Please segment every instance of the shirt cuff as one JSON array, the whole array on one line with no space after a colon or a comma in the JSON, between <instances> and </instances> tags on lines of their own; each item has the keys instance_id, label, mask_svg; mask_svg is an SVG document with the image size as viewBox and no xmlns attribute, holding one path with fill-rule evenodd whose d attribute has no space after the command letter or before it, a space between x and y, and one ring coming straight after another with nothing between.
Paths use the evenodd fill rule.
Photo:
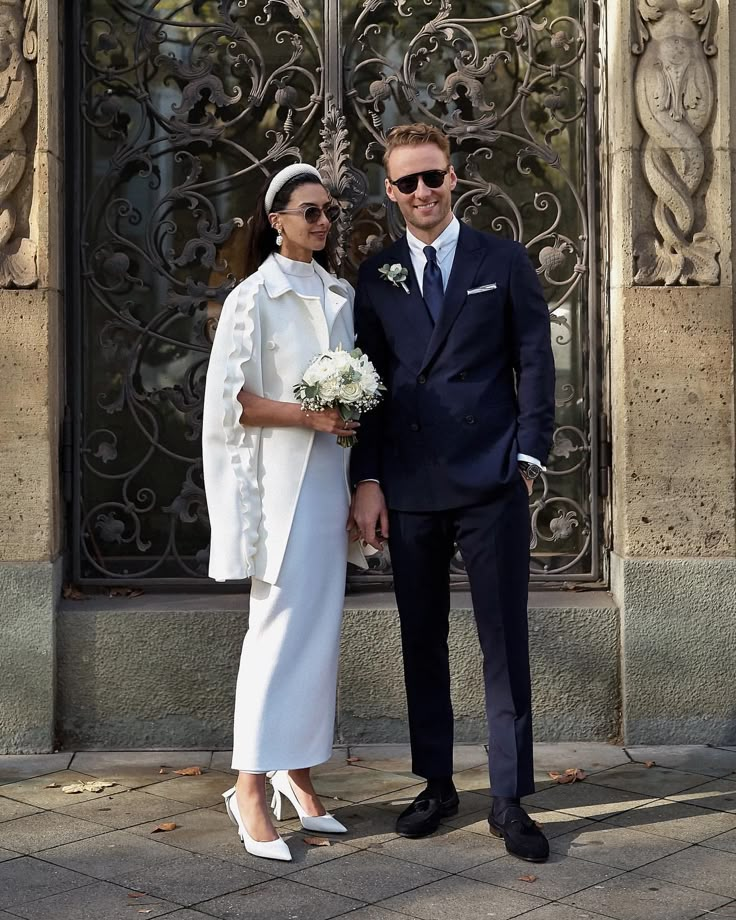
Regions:
<instances>
[{"instance_id":1,"label":"shirt cuff","mask_svg":"<svg viewBox=\"0 0 736 920\"><path fill-rule=\"evenodd\" d=\"M359 480L357 484L358 485L365 482L376 482L374 483L380 484L379 480L371 478L367 478L365 479Z\"/></svg>"},{"instance_id":2,"label":"shirt cuff","mask_svg":"<svg viewBox=\"0 0 736 920\"><path fill-rule=\"evenodd\" d=\"M534 457L521 453L517 453L517 462L523 461L532 463L540 467L544 471L548 470L541 462L540 460Z\"/></svg>"}]
</instances>

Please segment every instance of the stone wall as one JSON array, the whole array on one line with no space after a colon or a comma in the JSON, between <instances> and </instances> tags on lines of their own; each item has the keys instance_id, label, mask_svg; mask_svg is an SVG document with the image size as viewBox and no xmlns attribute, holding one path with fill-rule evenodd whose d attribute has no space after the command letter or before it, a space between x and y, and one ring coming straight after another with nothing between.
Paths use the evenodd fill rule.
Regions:
<instances>
[{"instance_id":1,"label":"stone wall","mask_svg":"<svg viewBox=\"0 0 736 920\"><path fill-rule=\"evenodd\" d=\"M732 279L732 73L731 60L732 12L727 4L706 3L696 9L684 0L643 0L632 8L622 3L608 7L608 81L618 89L609 96L611 236L610 243L610 305L611 401L614 470L612 587L622 612L624 735L628 743L736 741L736 561L734 433L734 309Z\"/></svg>"},{"instance_id":2,"label":"stone wall","mask_svg":"<svg viewBox=\"0 0 736 920\"><path fill-rule=\"evenodd\" d=\"M60 33L59 12L56 0L0 0L0 313L3 317L3 334L0 338L0 429L3 435L0 456L0 646L3 658L0 673L0 750L14 752L52 750L54 741L55 661L55 612L60 594L61 504L59 468L59 436L64 390L62 369L61 180L62 171Z\"/></svg>"}]
</instances>

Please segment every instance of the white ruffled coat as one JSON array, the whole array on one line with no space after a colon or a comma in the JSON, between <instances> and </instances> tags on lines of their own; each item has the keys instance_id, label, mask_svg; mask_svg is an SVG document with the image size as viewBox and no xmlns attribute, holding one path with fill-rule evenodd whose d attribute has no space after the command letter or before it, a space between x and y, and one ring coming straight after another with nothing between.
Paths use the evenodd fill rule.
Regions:
<instances>
[{"instance_id":1,"label":"white ruffled coat","mask_svg":"<svg viewBox=\"0 0 736 920\"><path fill-rule=\"evenodd\" d=\"M325 307L294 292L273 256L266 259L257 271L237 286L226 299L218 322L207 375L203 422L203 467L211 531L209 576L217 581L237 580L252 577L277 585L301 485L315 435L307 428L260 428L240 425L241 406L236 397L241 389L274 400L295 402L292 389L316 354L329 349L331 337L349 351L354 345L352 306L354 293L350 285L316 266L325 286ZM364 556L358 544L351 543L348 561L365 568ZM345 449L344 486L349 494L348 467L350 450Z\"/></svg>"}]
</instances>

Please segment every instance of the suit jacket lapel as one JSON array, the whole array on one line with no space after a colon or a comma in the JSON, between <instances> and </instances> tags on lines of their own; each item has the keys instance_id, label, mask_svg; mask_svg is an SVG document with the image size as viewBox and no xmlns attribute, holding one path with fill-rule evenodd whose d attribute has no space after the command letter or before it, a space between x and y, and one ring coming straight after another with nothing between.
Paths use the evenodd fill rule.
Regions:
<instances>
[{"instance_id":1,"label":"suit jacket lapel","mask_svg":"<svg viewBox=\"0 0 736 920\"><path fill-rule=\"evenodd\" d=\"M435 326L422 362L422 370L426 369L435 357L467 300L467 291L473 284L485 255L485 249L462 222L451 272L445 294L444 306L438 322Z\"/></svg>"}]
</instances>

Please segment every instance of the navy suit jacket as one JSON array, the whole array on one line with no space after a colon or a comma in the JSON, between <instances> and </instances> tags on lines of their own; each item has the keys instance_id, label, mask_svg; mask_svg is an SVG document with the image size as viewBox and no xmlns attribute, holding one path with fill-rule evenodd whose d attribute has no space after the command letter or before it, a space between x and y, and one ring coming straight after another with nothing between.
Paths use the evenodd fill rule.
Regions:
<instances>
[{"instance_id":1,"label":"navy suit jacket","mask_svg":"<svg viewBox=\"0 0 736 920\"><path fill-rule=\"evenodd\" d=\"M486 501L517 477L517 452L528 454L545 462L551 446L554 424L554 372L549 316L540 283L523 245L491 236L462 224L440 319L435 327L419 290L405 236L360 266L355 305L356 343L374 363L388 389L381 406L363 416L357 444L351 455L351 477L354 484L368 478L380 481L389 507L398 511L423 512L462 507ZM408 293L379 275L380 265L398 263L406 267ZM495 284L495 289L468 295L473 288Z\"/></svg>"}]
</instances>

